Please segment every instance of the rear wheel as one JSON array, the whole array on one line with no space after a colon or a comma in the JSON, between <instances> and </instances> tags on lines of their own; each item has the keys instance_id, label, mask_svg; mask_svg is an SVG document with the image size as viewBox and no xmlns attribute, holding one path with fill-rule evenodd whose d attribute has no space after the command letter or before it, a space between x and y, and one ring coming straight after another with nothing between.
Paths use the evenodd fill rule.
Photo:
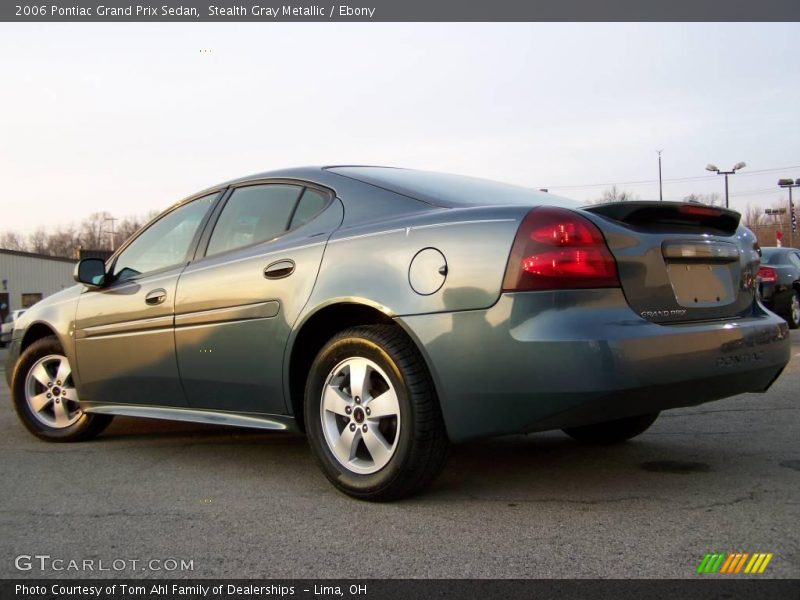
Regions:
<instances>
[{"instance_id":1,"label":"rear wheel","mask_svg":"<svg viewBox=\"0 0 800 600\"><path fill-rule=\"evenodd\" d=\"M88 414L82 411L72 375L72 368L57 338L50 336L34 342L22 354L15 368L12 384L12 392L15 409L21 421L29 431L38 437L47 441L62 442L82 441L94 437L104 430L113 418L109 415Z\"/></svg>"},{"instance_id":2,"label":"rear wheel","mask_svg":"<svg viewBox=\"0 0 800 600\"><path fill-rule=\"evenodd\" d=\"M582 443L598 445L604 445L620 443L639 435L649 428L655 421L660 413L647 414L594 424L583 426L563 429L564 433Z\"/></svg>"},{"instance_id":3,"label":"rear wheel","mask_svg":"<svg viewBox=\"0 0 800 600\"><path fill-rule=\"evenodd\" d=\"M359 499L380 501L398 499L414 493L430 484L443 465L447 452L448 442L432 381L420 354L402 330L390 325L353 327L338 334L323 347L311 367L305 391L305 416L309 441L315 458L326 476L340 491Z\"/></svg>"}]
</instances>

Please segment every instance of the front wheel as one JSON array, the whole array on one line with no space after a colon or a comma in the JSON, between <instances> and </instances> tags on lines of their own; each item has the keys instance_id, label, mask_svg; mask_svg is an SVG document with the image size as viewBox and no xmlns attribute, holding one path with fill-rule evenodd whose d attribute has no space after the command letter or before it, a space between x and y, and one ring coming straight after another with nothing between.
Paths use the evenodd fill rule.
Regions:
<instances>
[{"instance_id":1,"label":"front wheel","mask_svg":"<svg viewBox=\"0 0 800 600\"><path fill-rule=\"evenodd\" d=\"M639 435L649 428L659 416L658 412L589 425L562 429L565 433L580 443L599 445L608 445L623 442Z\"/></svg>"},{"instance_id":2,"label":"front wheel","mask_svg":"<svg viewBox=\"0 0 800 600\"><path fill-rule=\"evenodd\" d=\"M57 338L50 336L34 342L22 354L15 368L12 381L12 393L15 410L25 427L32 433L43 440L57 442L81 441L95 437L109 425L112 419L111 415L90 414L82 411L73 379L72 368Z\"/></svg>"},{"instance_id":3,"label":"front wheel","mask_svg":"<svg viewBox=\"0 0 800 600\"><path fill-rule=\"evenodd\" d=\"M448 442L432 380L420 354L402 330L390 325L353 327L338 334L323 347L311 367L305 391L305 416L309 441L315 458L326 476L340 491L359 499L381 501L398 499L413 494L430 484L443 465L447 452Z\"/></svg>"}]
</instances>

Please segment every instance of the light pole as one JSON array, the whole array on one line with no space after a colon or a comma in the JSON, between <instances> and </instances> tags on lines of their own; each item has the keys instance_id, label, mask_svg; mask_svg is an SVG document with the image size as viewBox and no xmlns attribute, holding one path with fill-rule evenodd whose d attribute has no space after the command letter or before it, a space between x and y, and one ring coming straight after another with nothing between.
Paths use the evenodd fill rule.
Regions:
<instances>
[{"instance_id":1,"label":"light pole","mask_svg":"<svg viewBox=\"0 0 800 600\"><path fill-rule=\"evenodd\" d=\"M663 202L662 172L662 166L661 155L664 150L657 150L658 158L658 162L659 184L659 200Z\"/></svg>"},{"instance_id":2,"label":"light pole","mask_svg":"<svg viewBox=\"0 0 800 600\"><path fill-rule=\"evenodd\" d=\"M793 235L797 229L797 219L794 211L792 195L792 189L796 187L800 187L800 179L793 180L791 179L780 179L778 182L779 187L788 189L789 193L789 213L790 217L789 230L789 247L794 247L793 240Z\"/></svg>"},{"instance_id":3,"label":"light pole","mask_svg":"<svg viewBox=\"0 0 800 600\"><path fill-rule=\"evenodd\" d=\"M729 206L729 197L728 176L735 174L739 170L747 166L745 162L740 162L733 166L732 170L728 171L720 171L718 167L712 164L708 164L706 167L707 171L715 172L720 175L725 175L725 207L728 208Z\"/></svg>"}]
</instances>

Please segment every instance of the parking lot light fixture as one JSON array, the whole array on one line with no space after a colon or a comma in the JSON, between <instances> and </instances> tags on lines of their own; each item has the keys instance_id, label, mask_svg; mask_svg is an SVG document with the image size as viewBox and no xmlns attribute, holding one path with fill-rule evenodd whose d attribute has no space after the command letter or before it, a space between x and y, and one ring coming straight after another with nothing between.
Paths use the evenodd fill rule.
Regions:
<instances>
[{"instance_id":1,"label":"parking lot light fixture","mask_svg":"<svg viewBox=\"0 0 800 600\"><path fill-rule=\"evenodd\" d=\"M725 175L725 207L729 208L729 191L728 176L735 174L739 170L747 166L743 160L734 165L732 169L728 171L721 171L716 165L709 163L705 168L707 171L714 172L719 175Z\"/></svg>"},{"instance_id":2,"label":"parking lot light fixture","mask_svg":"<svg viewBox=\"0 0 800 600\"><path fill-rule=\"evenodd\" d=\"M797 218L794 210L792 194L793 188L800 187L800 178L794 180L790 178L783 178L778 180L778 186L782 188L788 189L789 195L789 203L788 207L789 213L789 247L794 247L793 240L794 235L797 231Z\"/></svg>"}]
</instances>

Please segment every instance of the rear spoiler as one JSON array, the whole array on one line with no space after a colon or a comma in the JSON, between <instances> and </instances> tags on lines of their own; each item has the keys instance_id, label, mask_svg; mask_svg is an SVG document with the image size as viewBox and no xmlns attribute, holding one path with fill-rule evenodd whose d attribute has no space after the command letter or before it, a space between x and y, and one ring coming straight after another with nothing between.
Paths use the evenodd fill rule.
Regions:
<instances>
[{"instance_id":1,"label":"rear spoiler","mask_svg":"<svg viewBox=\"0 0 800 600\"><path fill-rule=\"evenodd\" d=\"M729 209L696 203L649 201L624 201L583 207L584 210L624 224L634 229L645 232L704 233L730 236L736 232L741 218L740 213Z\"/></svg>"}]
</instances>

